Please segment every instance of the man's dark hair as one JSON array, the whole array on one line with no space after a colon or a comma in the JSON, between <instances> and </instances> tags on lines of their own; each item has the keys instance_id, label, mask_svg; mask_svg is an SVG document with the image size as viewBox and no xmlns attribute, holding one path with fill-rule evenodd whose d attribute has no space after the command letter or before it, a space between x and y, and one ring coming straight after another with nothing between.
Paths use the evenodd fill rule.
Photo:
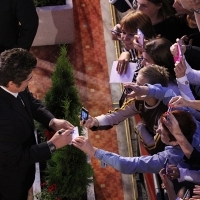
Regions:
<instances>
[{"instance_id":1,"label":"man's dark hair","mask_svg":"<svg viewBox=\"0 0 200 200\"><path fill-rule=\"evenodd\" d=\"M30 53L28 51L21 48L13 48L15 49L7 50L5 51L0 54L0 85L5 86L7 86L9 82L10 81L11 81L17 85L20 86L23 81L27 79L28 76L36 66L37 62L36 58Z\"/></svg>"}]
</instances>

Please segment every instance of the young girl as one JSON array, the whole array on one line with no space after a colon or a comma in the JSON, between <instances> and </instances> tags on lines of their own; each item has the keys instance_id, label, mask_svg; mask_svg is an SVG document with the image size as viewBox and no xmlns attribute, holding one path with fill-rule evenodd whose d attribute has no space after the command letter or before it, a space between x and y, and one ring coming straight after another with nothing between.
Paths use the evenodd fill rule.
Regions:
<instances>
[{"instance_id":1,"label":"young girl","mask_svg":"<svg viewBox=\"0 0 200 200\"><path fill-rule=\"evenodd\" d=\"M145 14L140 11L131 11L121 19L120 24L120 37L124 47L123 51L118 60L118 63L117 70L119 74L126 73L128 62L132 62L137 63L136 73L142 67L141 64L141 54L138 50L141 46L136 43L133 46L133 40L137 34L138 28L144 35L144 37L147 41L155 36L151 21L149 17Z\"/></svg>"}]
</instances>

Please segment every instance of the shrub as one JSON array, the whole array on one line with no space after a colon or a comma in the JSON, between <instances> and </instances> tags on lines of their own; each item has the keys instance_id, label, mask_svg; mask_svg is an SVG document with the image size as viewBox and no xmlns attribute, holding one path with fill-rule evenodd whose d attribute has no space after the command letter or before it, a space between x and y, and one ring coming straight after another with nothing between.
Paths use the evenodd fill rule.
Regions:
<instances>
[{"instance_id":1,"label":"shrub","mask_svg":"<svg viewBox=\"0 0 200 200\"><path fill-rule=\"evenodd\" d=\"M79 199L83 199L82 197L86 195L87 191L87 186L91 183L91 179L93 172L91 166L87 161L87 156L83 152L76 148L72 145L67 145L67 146L53 153L51 160L47 162L45 173L44 181L42 184L43 189L41 194L35 195L40 199L44 200L46 199L50 200L61 199ZM81 133L81 129L79 125L79 120L78 115L80 114L80 110L82 106L78 95L78 91L76 87L73 72L73 68L69 61L68 57L66 57L67 51L65 46L62 46L60 50L60 54L57 60L55 70L52 76L52 86L45 96L45 103L48 108L57 118L61 118L66 119L74 125L79 127L79 133Z\"/></svg>"}]
</instances>

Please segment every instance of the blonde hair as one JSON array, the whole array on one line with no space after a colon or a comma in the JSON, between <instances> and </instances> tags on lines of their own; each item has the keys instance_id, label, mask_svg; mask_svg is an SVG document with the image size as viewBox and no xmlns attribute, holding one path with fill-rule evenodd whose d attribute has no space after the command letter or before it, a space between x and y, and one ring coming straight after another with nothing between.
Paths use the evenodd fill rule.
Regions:
<instances>
[{"instance_id":1,"label":"blonde hair","mask_svg":"<svg viewBox=\"0 0 200 200\"><path fill-rule=\"evenodd\" d=\"M158 65L153 64L149 64L151 65L145 66L139 71L139 74L143 76L146 80L147 79L149 84L160 84L164 87L167 87L169 82L169 74L168 69Z\"/></svg>"}]
</instances>

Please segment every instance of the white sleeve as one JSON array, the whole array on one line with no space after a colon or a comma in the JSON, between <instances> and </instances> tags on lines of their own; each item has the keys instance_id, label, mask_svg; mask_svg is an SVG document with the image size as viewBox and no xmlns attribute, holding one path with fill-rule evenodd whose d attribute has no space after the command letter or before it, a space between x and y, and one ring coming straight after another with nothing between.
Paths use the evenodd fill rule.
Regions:
<instances>
[{"instance_id":1,"label":"white sleeve","mask_svg":"<svg viewBox=\"0 0 200 200\"><path fill-rule=\"evenodd\" d=\"M182 97L188 100L193 100L195 99L189 85L189 80L188 82L187 76L184 76L180 78L176 78L178 87L181 95Z\"/></svg>"},{"instance_id":2,"label":"white sleeve","mask_svg":"<svg viewBox=\"0 0 200 200\"><path fill-rule=\"evenodd\" d=\"M195 70L191 68L191 67L187 62L188 61L184 61L186 62L186 68L187 67L186 71L186 75L190 83L190 84L195 85L199 85L200 83L200 70Z\"/></svg>"},{"instance_id":3,"label":"white sleeve","mask_svg":"<svg viewBox=\"0 0 200 200\"><path fill-rule=\"evenodd\" d=\"M187 74L193 70L191 66L190 66L186 60L185 58L186 68L186 74Z\"/></svg>"},{"instance_id":4,"label":"white sleeve","mask_svg":"<svg viewBox=\"0 0 200 200\"><path fill-rule=\"evenodd\" d=\"M199 184L200 182L200 171L190 170L186 168L179 168L180 174L180 178L178 178L179 183L180 182L185 181L193 182Z\"/></svg>"}]
</instances>

